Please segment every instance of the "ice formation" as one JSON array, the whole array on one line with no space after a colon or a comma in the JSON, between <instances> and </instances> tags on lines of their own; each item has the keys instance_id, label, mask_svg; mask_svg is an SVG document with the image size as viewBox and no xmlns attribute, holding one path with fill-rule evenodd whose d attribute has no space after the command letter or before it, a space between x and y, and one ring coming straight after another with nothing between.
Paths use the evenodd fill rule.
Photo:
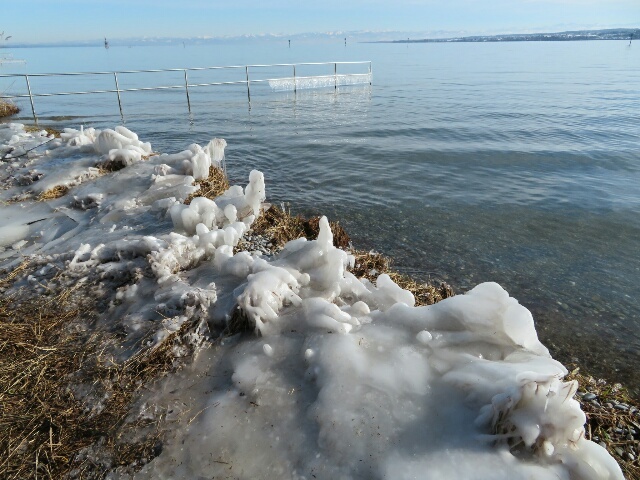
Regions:
<instances>
[{"instance_id":1,"label":"ice formation","mask_svg":"<svg viewBox=\"0 0 640 480\"><path fill-rule=\"evenodd\" d=\"M269 86L276 91L288 91L329 87L356 85L370 84L372 80L371 74L345 74L318 76L311 76L293 77L269 80Z\"/></svg>"},{"instance_id":2,"label":"ice formation","mask_svg":"<svg viewBox=\"0 0 640 480\"><path fill-rule=\"evenodd\" d=\"M567 372L538 340L531 314L496 283L482 283L469 292L427 307L416 307L413 296L382 274L374 282L358 279L348 269L354 258L334 246L328 220L321 218L318 239L290 241L279 254L269 258L234 249L258 216L266 194L264 174L253 170L245 187L234 186L215 200L196 197L187 207L181 200L198 189L193 184L223 159L226 142L216 139L203 148L195 144L176 154L148 156L152 147L121 126L113 130L67 129L60 140L51 140L45 133L27 134L19 124L0 125L0 179L5 187L0 196L5 202L0 230L0 265L13 266L25 255L33 255L39 266L26 281L38 293L50 281L84 282L111 301L102 321L124 330L123 351L143 340L153 346L188 324L189 343L203 345L206 331L221 332L228 326L233 313L240 310L254 330L253 335L220 336L214 347L203 349L191 367L164 380L146 395L140 410L164 415L172 422L162 453L138 473L135 478L210 478L228 474L239 478L546 479L622 479L620 468L602 447L584 439L584 415L574 397L576 384L562 381ZM72 187L68 195L46 202L33 202L25 193L43 190L43 181ZM102 176L90 175L90 167L119 157L127 168ZM46 142L45 146L22 155L28 149ZM184 354L178 345L174 355Z\"/></svg>"}]
</instances>

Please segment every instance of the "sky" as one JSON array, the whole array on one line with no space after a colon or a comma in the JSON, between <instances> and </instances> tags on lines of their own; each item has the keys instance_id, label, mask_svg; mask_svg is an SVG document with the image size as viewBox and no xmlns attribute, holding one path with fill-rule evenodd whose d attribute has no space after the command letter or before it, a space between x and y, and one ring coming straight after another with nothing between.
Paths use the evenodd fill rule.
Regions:
<instances>
[{"instance_id":1,"label":"sky","mask_svg":"<svg viewBox=\"0 0 640 480\"><path fill-rule=\"evenodd\" d=\"M428 36L444 36L508 33L549 32L586 28L640 27L640 0L380 0L224 0L0 0L0 31L12 36L8 43L42 43L92 40L98 38L172 37L177 38L235 36L250 34L294 34L312 32L396 31L401 32L421 32Z\"/></svg>"}]
</instances>

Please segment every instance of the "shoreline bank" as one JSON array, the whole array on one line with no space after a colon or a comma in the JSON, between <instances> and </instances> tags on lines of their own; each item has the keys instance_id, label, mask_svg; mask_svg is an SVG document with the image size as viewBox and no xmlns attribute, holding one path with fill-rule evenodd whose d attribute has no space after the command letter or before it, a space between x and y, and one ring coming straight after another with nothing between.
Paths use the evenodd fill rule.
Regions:
<instances>
[{"instance_id":1,"label":"shoreline bank","mask_svg":"<svg viewBox=\"0 0 640 480\"><path fill-rule=\"evenodd\" d=\"M172 265L168 272L160 272L160 270L149 272L144 265L143 256L135 252L146 252L150 247L146 244L137 244L133 245L129 243L126 246L121 245L98 250L88 250L76 251L69 254L64 254L57 258L45 258L36 268L29 272L23 270L22 276L10 274L6 277L12 280L19 280L25 283L25 288L30 288L42 295L46 296L47 292L54 293L53 298L59 298L63 295L67 295L63 298L77 298L73 291L69 291L70 286L79 283L78 279L89 278L81 284L90 287L95 287L107 282L102 288L100 297L102 308L107 308L114 309L112 313L118 315L118 312L126 312L127 310L123 310L123 306L127 306L127 302L131 302L135 300L136 295L140 295L142 288L138 287L134 288L141 280L143 283L145 278L154 279L154 275L163 275L171 278L177 272L183 275L181 282L184 282L188 277L190 271L194 269L194 262L198 269L198 263L193 258L189 259L185 259L186 264L181 262L177 249L173 255L177 263ZM206 285L203 284L194 290L184 290L179 293L188 296L181 298L180 308L187 309L192 306L191 317L183 319L181 324L175 326L174 333L178 333L173 338L169 337L160 338L160 342L164 342L170 339L167 343L171 348L162 351L167 352L183 351L182 356L188 356L193 354L192 348L199 347L204 340L196 335L196 338L188 341L195 342L193 345L180 336L183 335L187 338L189 334L193 337L194 331L202 326L202 311L197 310L202 307L207 301L211 303L213 297L208 297ZM81 180L79 184L71 185L71 190L69 190L63 195L53 200L58 208L64 209L69 207L70 196L73 196L72 207L77 213L76 218L80 220L80 214L99 208L102 203L108 199L99 197L96 193L88 190L86 184L95 181L99 181L100 178L106 178L106 175L114 175L114 173L108 173L97 176L101 173L98 171L92 179L87 179ZM206 205L205 201L200 201L192 207L175 209L175 214L179 216L179 221L184 230L190 230L195 221L192 217L192 212L200 214L198 208L202 208L202 205ZM293 231L295 239L301 233L295 229L299 226L304 230L305 228L305 221L300 221L299 225L293 217L286 218L284 215L275 214L271 216L279 216L283 218L283 222L288 226L286 228L280 227L278 223L274 222L265 226L265 231L279 232L289 229ZM379 266L381 261L379 257L372 255L374 258L372 262L373 265L369 265L369 260L361 259L362 273L362 277L369 277L378 281L380 274L384 274L384 267ZM177 182L170 185L163 184L160 182L156 183L162 187L170 187L177 191L176 189L183 189L178 192L182 194L189 192L189 195L196 193L198 189L185 188L190 186L179 182L183 181L177 177L170 180ZM326 236L326 229L324 235L320 226L322 220L316 220L317 230L314 229L309 235L310 240L305 244L298 242L297 245L314 246L313 242L320 242L323 235ZM140 169L144 167L141 162L142 154L136 163L127 164L128 155L133 155L130 153L119 152L121 162L124 170L125 168ZM613 391L608 393L602 392L597 393L591 392L595 397L584 395L580 398L594 406L593 400L598 401L598 394L605 399L609 400L608 395L618 393ZM387 284L388 289L385 294L391 295L394 299L392 303L397 301L395 296L399 295L405 302L406 294L397 291L391 284ZM225 207L224 214L230 226L237 223L237 218L233 210ZM168 317L174 313L178 305L171 306L169 301L170 297L167 297L167 301L163 302L164 306L163 314ZM131 328L137 324L132 324L127 328L125 328L123 333L130 335L134 337L138 336L139 342L144 339L148 340L148 336L140 336L136 334L136 330ZM184 161L188 159L192 162L192 170L197 169L194 152L187 156L172 159L177 162ZM618 408L617 405L621 405L625 402L618 403L617 400L614 406L613 400L605 403L611 403L611 407L600 404L603 408L610 408L616 411L621 411L625 408ZM199 237L203 237L212 232L210 232L200 228L198 231L197 225L193 225L194 231ZM271 237L266 238L265 248L271 243L272 248L277 242L274 232ZM338 234L338 229L334 227L334 231L331 235L332 241L345 236ZM155 452L154 448L155 442L151 447L147 446L145 451L147 456ZM238 268L245 268L240 265L229 265L230 271L236 272ZM5 315L9 318L15 319L15 314L11 311L6 311ZM245 237L244 233L236 239L238 243L235 248L237 248ZM353 255L353 267L358 267L358 259L357 255ZM249 253L249 248L254 248L255 245L246 249L230 253ZM211 197L219 201L219 192L212 192ZM86 143L83 144L84 140L77 140L78 144L76 146L80 147L90 144ZM631 406L627 405L627 411L628 415L634 415L636 412L631 411ZM232 230L225 230L225 236L232 236L234 235ZM72 265L76 270L76 274L66 270ZM68 136L67 138L83 139L80 135L74 134L77 136ZM50 440L49 444L43 443L44 447L53 446L54 442ZM134 381L131 386L138 389L141 386ZM337 252L325 245L326 252ZM166 192L163 192L156 201L161 201ZM55 429L50 420L50 434ZM244 312L247 316L252 310L245 308ZM201 174L201 180L205 181L209 178ZM267 358L271 358L268 353L269 349L264 349ZM257 217L256 221L267 216L263 214ZM425 334L420 337L427 342L427 335ZM49 266L59 264L62 268L49 267ZM119 270L109 271L117 265ZM221 293L221 298L214 303L222 302L223 297ZM180 236L180 242L188 242ZM147 344L138 342L138 346L144 346ZM383 285L379 283L378 288L383 290ZM34 313L40 314L41 310L36 309ZM17 343L13 342L12 347L18 347ZM244 228L239 225L233 228L243 229ZM625 435L624 429L621 429L620 434ZM39 178L33 181L32 184L41 180ZM143 193L149 195L148 190L144 190ZM194 253L198 247L194 243ZM130 344L128 348L133 348L135 344ZM96 168L84 165L83 168ZM44 348L57 348L48 345ZM147 149L137 144L134 144L140 148ZM158 216L158 212L154 212L155 218ZM110 218L116 218L109 212ZM25 243L22 247L27 247L29 243ZM389 300L380 299L381 303ZM105 406L103 405L100 411L104 411ZM60 425L55 425L56 432ZM209 168L208 173L211 178L211 171ZM287 243L285 237L281 242ZM94 276L96 272L100 272L100 275ZM145 352L150 352L154 350L142 350ZM598 382L595 382L593 386L598 386ZM234 206L236 212L240 209ZM173 217L174 225L177 221ZM108 372L110 376L115 372ZM630 431L626 435L633 435ZM159 337L153 336L157 341ZM135 150L129 150L129 152L135 152ZM35 157L29 160L37 160ZM230 222L233 218L236 222ZM417 295L413 295L414 301ZM138 367L132 369L135 372ZM45 435L48 432L40 432ZM624 454L628 452L623 452L623 461L624 459ZM240 203L238 207L243 208ZM308 225L312 222L306 221ZM172 174L169 172L165 172L165 177L167 173ZM357 308L364 308L361 305ZM122 135L127 132L122 131ZM115 162L115 158L110 160ZM103 185L107 181L103 180ZM290 224L294 224L293 229ZM118 266L122 262L122 267ZM105 269L107 265L110 269ZM172 364L172 360L167 363ZM150 200L157 197L153 196ZM141 232L144 233L144 227ZM156 269L161 268L158 265ZM338 315L336 312L332 315ZM254 322L253 329L256 326ZM155 358L153 362L158 361ZM614 454L617 453L614 448ZM173 211L171 216L174 217ZM132 223L131 226L137 225ZM392 280L391 276L387 277ZM69 283L72 278L73 282ZM40 363L39 359L36 364ZM112 155L110 151L108 155ZM114 157L118 156L114 153ZM177 166L171 168L179 168ZM33 175L29 178L33 179ZM339 255L336 253L331 255ZM176 268L176 272L172 271ZM392 282L396 284L400 282ZM437 291L437 287L433 290ZM85 313L86 311L77 313ZM196 315L198 311L201 313ZM185 331L181 331L185 327ZM126 266L126 269L121 269ZM446 292L446 287L443 292ZM167 296L170 293L166 292ZM128 308L131 308L130 303ZM618 428L616 423L615 428ZM234 205L230 203L227 205ZM114 209L116 204L114 203ZM29 274L31 275L31 281ZM124 283L118 283L124 281ZM77 292L76 295L81 292Z\"/></svg>"}]
</instances>

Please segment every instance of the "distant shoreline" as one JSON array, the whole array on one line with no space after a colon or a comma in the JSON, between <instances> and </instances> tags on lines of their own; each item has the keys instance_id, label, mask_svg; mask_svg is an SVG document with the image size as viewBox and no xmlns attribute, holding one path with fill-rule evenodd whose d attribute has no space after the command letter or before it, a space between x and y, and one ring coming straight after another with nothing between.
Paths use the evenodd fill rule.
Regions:
<instances>
[{"instance_id":1,"label":"distant shoreline","mask_svg":"<svg viewBox=\"0 0 640 480\"><path fill-rule=\"evenodd\" d=\"M554 42L577 41L608 40L613 40L632 41L633 38L640 38L640 29L632 28L627 29L588 30L578 31L571 31L552 33L511 34L484 36L471 36L447 38L435 38L396 40L388 40L364 42L365 43L484 43L507 42Z\"/></svg>"}]
</instances>

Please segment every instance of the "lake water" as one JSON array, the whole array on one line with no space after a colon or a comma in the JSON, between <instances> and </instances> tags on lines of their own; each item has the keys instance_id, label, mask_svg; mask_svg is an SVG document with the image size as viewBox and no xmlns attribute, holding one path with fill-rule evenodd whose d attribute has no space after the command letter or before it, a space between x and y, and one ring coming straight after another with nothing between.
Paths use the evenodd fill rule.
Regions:
<instances>
[{"instance_id":1,"label":"lake water","mask_svg":"<svg viewBox=\"0 0 640 480\"><path fill-rule=\"evenodd\" d=\"M252 167L265 171L269 200L290 203L293 210L307 214L326 214L344 224L358 248L375 249L393 257L397 268L422 279L446 280L460 293L483 281L497 281L533 312L541 339L563 362L577 362L590 372L627 383L636 393L640 391L640 122L640 45L617 42L405 44L295 44L289 49L285 41L198 46L16 49L13 56L27 59L27 65L3 66L0 73L91 71L274 63L372 60L373 85L275 93L265 85L253 85L249 105L245 85L191 89L192 114L188 114L185 91L123 93L125 124L160 151L176 151L219 135L228 141L227 163L232 179L244 182ZM111 127L121 121L115 94L36 98L36 108L42 124ZM34 92L113 88L112 76L30 79ZM120 86L181 84L183 73L120 75ZM0 92L25 93L24 79L0 79ZM190 83L228 79L209 73L190 73ZM332 67L309 67L308 74L332 73ZM29 121L30 103L21 100L24 121Z\"/></svg>"}]
</instances>

